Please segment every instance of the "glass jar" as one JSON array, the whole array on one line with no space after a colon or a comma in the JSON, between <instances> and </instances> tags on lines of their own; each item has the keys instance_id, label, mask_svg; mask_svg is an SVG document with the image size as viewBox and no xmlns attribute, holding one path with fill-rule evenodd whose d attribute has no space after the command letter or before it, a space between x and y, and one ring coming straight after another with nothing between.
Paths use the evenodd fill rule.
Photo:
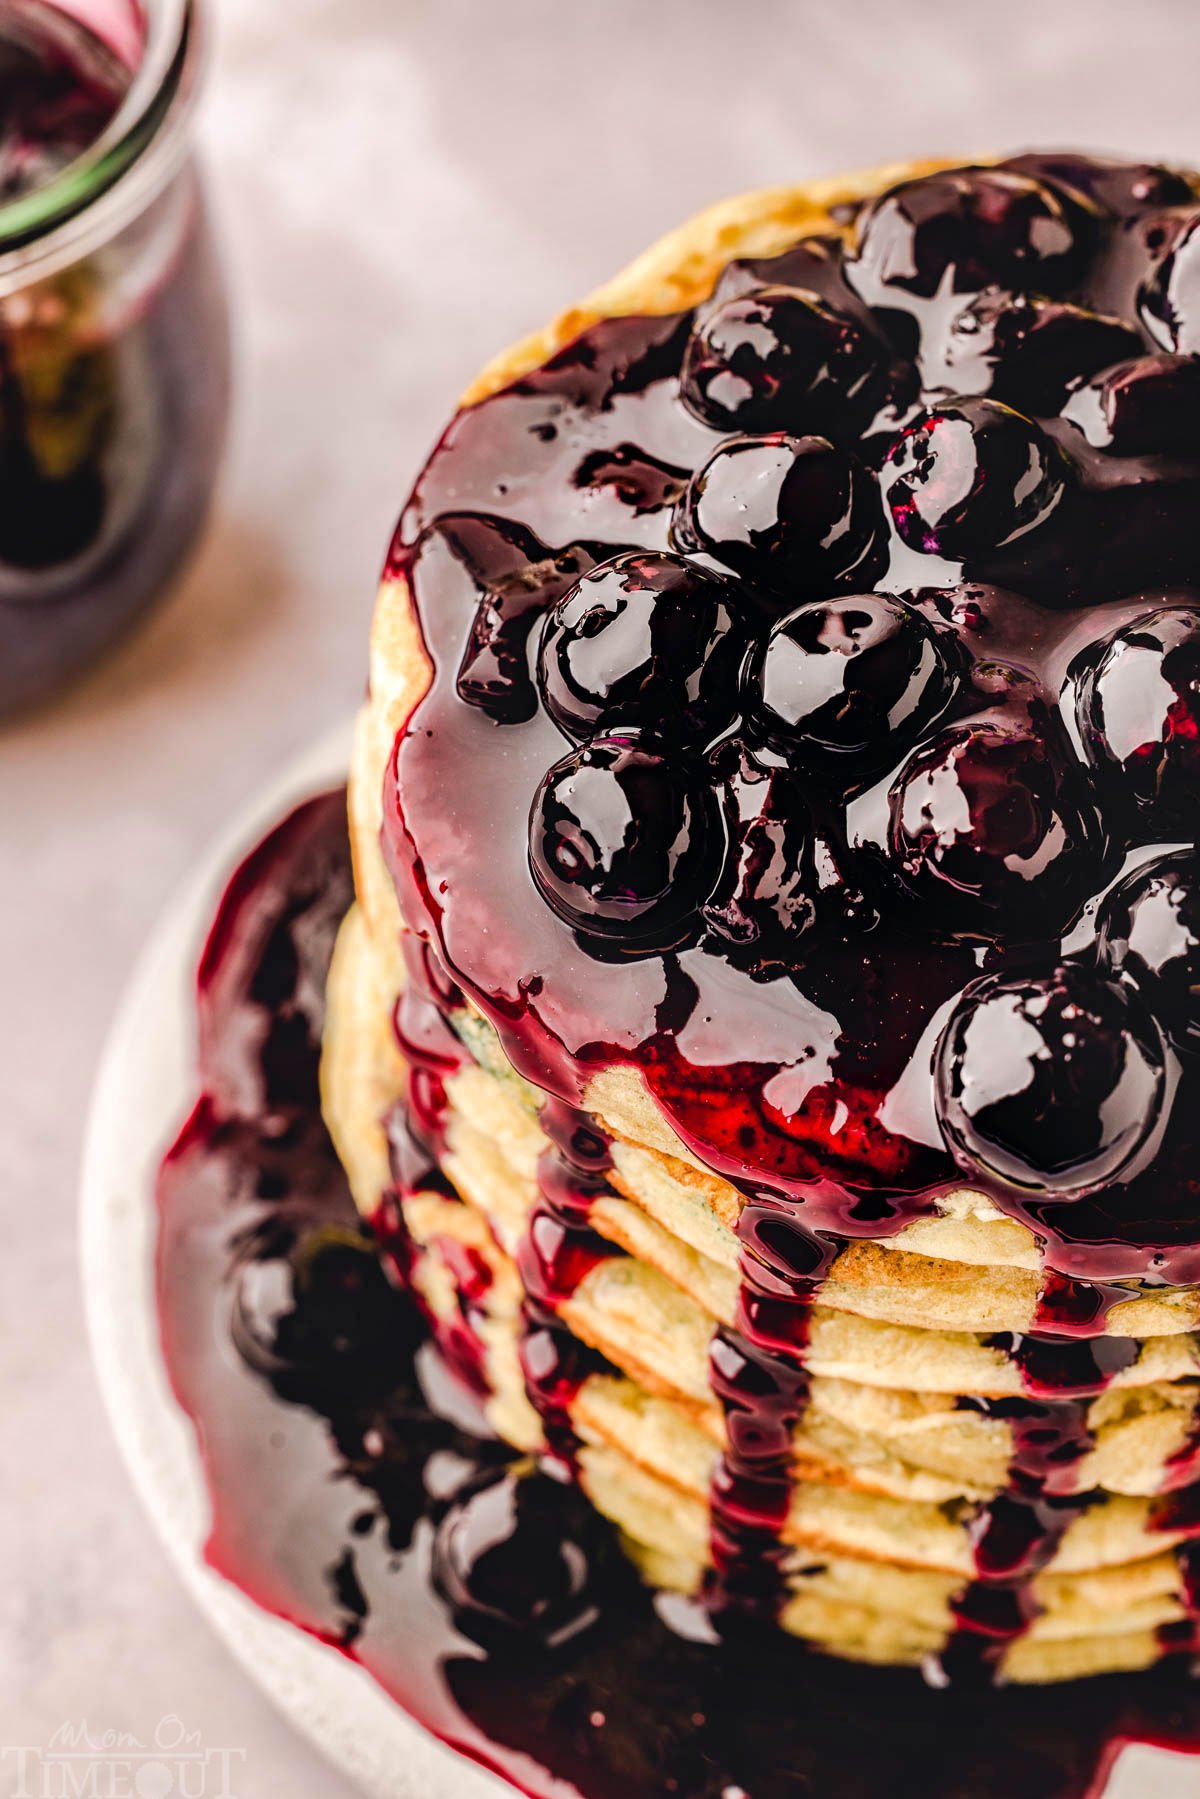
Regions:
<instances>
[{"instance_id":1,"label":"glass jar","mask_svg":"<svg viewBox=\"0 0 1200 1799\"><path fill-rule=\"evenodd\" d=\"M211 499L226 423L229 381L228 326L223 287L190 142L199 55L197 0L0 0L0 715L39 699L95 659L166 587L197 538Z\"/></svg>"}]
</instances>

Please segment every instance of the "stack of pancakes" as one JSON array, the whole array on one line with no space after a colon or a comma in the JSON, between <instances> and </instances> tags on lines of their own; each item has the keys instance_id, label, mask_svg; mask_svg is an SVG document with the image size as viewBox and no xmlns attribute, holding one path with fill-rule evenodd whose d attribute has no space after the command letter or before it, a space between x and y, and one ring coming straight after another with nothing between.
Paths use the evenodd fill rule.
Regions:
<instances>
[{"instance_id":1,"label":"stack of pancakes","mask_svg":"<svg viewBox=\"0 0 1200 1799\"><path fill-rule=\"evenodd\" d=\"M811 1314L808 1405L795 1434L795 1487L783 1535L789 1551L783 1626L833 1651L869 1661L918 1663L941 1652L953 1627L952 1601L973 1577L972 1518L1006 1483L1012 1451L1012 1422L961 1400L1019 1398L1021 1370L992 1337L1029 1328L1040 1285L1038 1250L1029 1232L965 1189L948 1200L944 1216L915 1224L887 1242L858 1241L842 1250ZM735 1190L692 1160L625 1070L608 1070L588 1095L612 1144L611 1192L594 1202L590 1223L614 1247L561 1306L561 1321L615 1371L587 1378L571 1405L581 1485L612 1521L653 1586L698 1591L709 1561L708 1493L723 1440L723 1415L709 1388L708 1347L715 1328L733 1322L738 1288ZM1199 1371L1196 1294L1147 1291L1112 1309L1109 1332L1137 1341L1137 1356L1087 1408L1093 1446L1078 1466L1076 1486L1096 1499L1074 1519L1033 1591L1039 1614L1003 1657L1006 1678L1039 1681L1146 1665L1159 1655L1159 1628L1186 1617L1177 1533L1154 1527L1155 1502L1190 1440ZM444 1173L458 1197L421 1191L403 1201L417 1293L449 1336L467 1326L482 1344L494 1428L522 1450L538 1445L541 1425L526 1397L518 1355L522 1290L515 1258L537 1196L537 1160L549 1143L538 1122L539 1095L508 1067L490 1025L466 1008L453 1017L471 1060L448 1080ZM357 907L344 925L331 975L325 1063L325 1107L360 1208L371 1216L392 1186L384 1119L404 1089L405 1071L391 1028L399 958L373 944L365 912ZM463 1281L464 1247L486 1264L491 1282Z\"/></svg>"},{"instance_id":2,"label":"stack of pancakes","mask_svg":"<svg viewBox=\"0 0 1200 1799\"><path fill-rule=\"evenodd\" d=\"M794 1482L785 1525L783 1627L831 1652L866 1661L918 1665L935 1663L955 1631L955 1602L975 1577L976 1520L1010 1479L1015 1406L1027 1392L1009 1341L1032 1328L1043 1278L1039 1245L1029 1230L965 1187L895 1237L845 1243L816 1296L804 1358L810 1385L794 1438ZM710 1565L709 1493L724 1443L725 1417L710 1387L709 1346L716 1329L734 1324L739 1289L738 1192L689 1154L630 1067L609 1067L592 1078L584 1103L612 1145L609 1185L592 1206L589 1224L611 1247L559 1307L559 1322L608 1365L585 1380L569 1403L579 1481L655 1588L692 1593L703 1589ZM1073 1469L1081 1504L1032 1587L1033 1622L1003 1649L998 1671L1005 1680L1046 1681L1149 1665L1190 1616L1183 1529L1164 1528L1160 1495L1190 1478L1199 1360L1200 1295L1193 1289L1131 1289L1107 1314L1107 1334L1135 1344L1104 1392L1082 1400L1089 1446ZM488 1020L459 1000L447 1019L466 1054L446 1082L439 1183L402 1197L414 1288L448 1345L467 1331L481 1356L495 1431L523 1451L541 1443L542 1423L527 1397L518 1353L524 1296L516 1258L538 1196L537 1161L549 1142L538 1120L545 1097L512 1069ZM392 744L429 677L405 582L392 576L382 591L373 635L371 699L361 718L350 793L358 904L345 921L331 973L324 1064L325 1113L361 1210L371 1218L394 1190L386 1121L405 1094L407 1072L392 1023L404 979L403 925L379 845L381 791ZM751 198L698 219L589 305L503 359L467 397L477 400L534 366L591 319L614 311L662 311L692 303L733 256L777 251L829 219L828 205L888 185L896 169L860 182Z\"/></svg>"}]
</instances>

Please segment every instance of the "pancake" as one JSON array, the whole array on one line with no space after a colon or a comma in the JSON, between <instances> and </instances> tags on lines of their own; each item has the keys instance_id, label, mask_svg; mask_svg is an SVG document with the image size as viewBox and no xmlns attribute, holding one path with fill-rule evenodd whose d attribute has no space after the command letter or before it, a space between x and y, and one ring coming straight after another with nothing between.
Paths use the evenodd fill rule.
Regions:
<instances>
[{"instance_id":1,"label":"pancake","mask_svg":"<svg viewBox=\"0 0 1200 1799\"><path fill-rule=\"evenodd\" d=\"M878 1323L870 1299L860 1312L817 1306L806 1361L811 1375L807 1407L793 1439L793 1465L797 1488L783 1536L795 1553L797 1593L780 1613L782 1626L858 1660L919 1662L944 1648L952 1630L951 1602L971 1573L970 1522L977 1506L1004 1490L1012 1453L1009 1424L960 1405L962 1395L1001 1399L1022 1394L1018 1369L980 1334ZM729 1306L723 1264L653 1218L655 1181L679 1178L659 1153L644 1147L625 1167L625 1193L592 1209L594 1227L620 1252L587 1274L562 1311L574 1334L618 1371L586 1379L572 1403L571 1422L580 1439L580 1479L596 1506L618 1526L632 1556L657 1584L692 1593L701 1591L709 1564L708 1493L726 1431L708 1382L708 1341ZM1200 1358L1193 1337L1178 1333L1139 1339L1138 1354L1088 1406L1089 1449L1077 1480L1098 1501L1074 1522L1035 1585L1038 1613L1028 1635L1006 1652L1006 1678L1044 1680L1147 1665L1157 1654L1155 1631L1186 1617L1186 1582L1174 1549L1186 1536L1155 1527L1153 1503L1192 1432ZM537 1202L537 1162L548 1144L523 1084L473 1063L451 1079L445 1168L456 1193L418 1192L402 1201L414 1258L409 1278L450 1345L465 1324L479 1340L491 1390L488 1416L499 1434L525 1452L542 1444L541 1422L526 1398L517 1346L523 1290L513 1257ZM376 1009L382 1028L363 1028L362 1001L380 990L362 917L355 909L342 928L328 992L323 1081L325 1111L365 1215L374 1216L392 1184L381 1123L403 1094L405 1071L385 1007ZM455 1244L469 1248L490 1270L483 1303L464 1294ZM713 1209L711 1248L728 1229Z\"/></svg>"},{"instance_id":2,"label":"pancake","mask_svg":"<svg viewBox=\"0 0 1200 1799\"><path fill-rule=\"evenodd\" d=\"M1185 1227L1145 1227L1109 1226L1105 1207L1152 1188L1159 1167L1164 1215L1170 1213L1186 1149L1178 1151L1192 1078L1186 1027L1178 1022L1130 1025L1123 1041L1125 1095L1142 1081L1131 1117L1118 1121L1135 1149L1105 1165L1075 1192L1068 1174L1025 1175L1016 1149L999 1176L972 1134L974 1113L949 1111L941 1087L909 1125L910 1090L940 1079L953 1042L966 1058L973 1013L956 1029L951 999L935 999L942 979L973 992L972 975L994 966L978 943L1006 945L1005 924L946 929L937 921L941 893L887 942L900 977L914 964L918 986L871 999L878 1013L914 1011L908 1064L881 1107L873 1088L871 1123L864 1135L880 1175L878 1202L837 1172L860 1151L853 1104L837 1099L829 1126L823 1123L824 1088L794 1108L795 1130L778 1163L766 1160L761 1125L724 1137L724 1113L735 1109L710 1069L748 1081L764 1116L763 1096L800 1078L775 1050L757 1050L750 1064L737 1044L784 1037L770 1002L776 993L815 1010L798 977L828 983L834 977L806 947L750 963L739 939L704 961L706 1050L691 1059L689 1086L647 1037L636 1052L605 1053L625 1027L615 996L638 993L638 969L659 966L634 936L629 946L581 917L513 992L495 990L501 939L523 946L523 913L547 901L546 877L528 880L522 797L520 855L510 855L505 821L467 808L457 818L459 740L475 743L476 716L457 726L466 663L451 618L421 607L420 557L433 557L442 582L480 581L464 545L473 532L508 560L482 596L465 655L483 655L494 692L514 681L518 708L529 662L524 638L515 664L501 631L548 582L552 605L582 586L592 560L605 570L614 540L600 531L600 554L544 550L567 536L543 531L541 552L529 547L514 521L524 470L517 462L502 484L488 428L467 429L495 401L499 442L509 416L536 394L543 441L572 429L570 407L579 404L589 421L608 404L575 400L604 358L576 353L605 322L632 319L645 361L665 356L672 316L699 308L693 334L741 295L801 288L795 254L844 268L843 244L853 243L862 299L887 319L899 285L924 278L916 247L908 276L891 266L881 295L870 296L872 222L891 215L913 224L894 194L950 165L923 164L752 196L712 209L667 239L597 294L490 365L464 396L460 421L435 454L389 560L372 628L369 697L357 724L349 795L357 904L342 928L329 982L322 1078L325 1115L361 1211L376 1224L449 1362L485 1395L489 1424L514 1449L547 1455L572 1476L613 1526L646 1580L654 1586L695 1596L716 1611L744 1606L830 1653L864 1661L918 1666L940 1681L964 1661L1000 1680L1038 1683L1143 1667L1191 1642L1196 1613L1189 1545L1195 1530L1189 1503L1198 1459L1197 1398L1200 1393L1200 1257ZM694 474L681 498L663 459L623 443L595 453L597 502L581 476L576 535L589 539L589 518L621 503L635 516L674 505L674 549L702 556L686 579L699 581L717 541L697 524L707 490ZM1079 161L1071 180L1041 164L996 177L1006 202L1049 209L1036 237L1037 254L1068 256L1107 229L1102 219L1135 184L1122 168ZM1035 632L1030 605L1045 606L1042 567L1021 548L1022 595L1008 600L1016 554L1004 537L981 561L983 587L958 586L943 610L961 634L972 606L1013 632ZM1113 252L1092 251L1112 317L1067 318L1071 330L1090 332L1099 373L1072 374L1063 408L1068 419L1087 378L1120 427L1105 372L1124 336L1161 330L1123 299L1132 278ZM1061 991L1069 997L1068 1018L1092 1019L1079 969L1106 887L1063 930ZM1022 513L1010 541L1029 541L1075 499L1060 501L1059 436L1039 464L1039 515ZM544 722L498 709L477 753L495 761L498 794L525 778L515 763L508 774L506 731L545 732ZM1125 500L1120 469L1081 449L1080 492L1103 486L1113 517ZM1095 1004L1122 1018L1150 989L1119 970ZM1132 855L1120 867L1096 836L1095 863L1135 881L1133 903L1143 903L1136 881L1143 827L1120 823ZM1162 206L1180 213L1195 200L1190 177L1152 171L1138 193L1161 187ZM886 594L924 592L907 537L880 589ZM1051 301L1000 296L1003 305L1026 309L1038 329L1066 330ZM1021 430L1037 448L1041 427L999 405L985 420L989 431ZM438 465L465 438L480 466L447 482ZM1067 656L1077 640L1062 626L1046 668L1082 684ZM1138 438L1139 468L1153 479L1184 480L1175 463L1160 465ZM574 767L618 768L629 746L597 752L587 746ZM533 1371L530 1345L554 1343L557 1375L544 1381ZM1038 850L1044 862L1075 855L1071 830L1055 822L1053 847ZM957 412L928 410L935 386L921 362L927 432ZM1027 1005L1022 973L997 992L996 1006ZM665 977L655 1017L667 1007L678 970L671 951L660 958ZM990 177L978 167L936 189L957 196ZM718 919L713 901L705 945L716 944L733 913L728 898ZM823 1147L815 1177L796 1173L817 1130ZM1020 1540L1009 1562L999 1559L999 1540L1016 1519ZM902 935L931 927L936 948L931 958ZM734 1014L745 1003L759 1036L738 1039ZM927 840L915 838L909 866L926 879ZM769 737L755 781L782 765ZM935 304L931 296L896 302L920 320ZM423 736L445 750L415 749L414 715L430 723ZM903 432L913 411L894 399L890 430ZM854 1018L865 1016L871 972L862 997L849 993ZM729 395L744 378L744 360L723 377ZM633 379L620 365L612 393L631 391ZM486 834L495 830L494 878L489 882ZM1134 241L1142 214L1131 211L1124 238ZM1174 813L1172 844L1192 840ZM681 443L695 426L675 421L669 429ZM942 1157L932 1179L908 1175ZM601 1014L604 1026L588 1034L588 1007ZM1077 813L1076 839L1098 831ZM1059 1056L1069 1062L1075 1038L1061 1036ZM940 549L929 570L935 584L945 565ZM967 285L955 301L961 310L979 290ZM554 1010L555 1027L536 1015L538 1003ZM900 536L908 516L889 500ZM829 970L841 967L841 942L829 953ZM1045 907L1066 904L1049 883ZM474 964L461 951L472 939L480 947ZM1113 601L1118 637L1128 613ZM520 866L523 887L513 891L511 870ZM657 543L655 523L636 542ZM1122 537L1113 558L1134 554ZM1181 779L1164 760L1160 779ZM669 1048L675 1055L682 1032L674 1027ZM964 582L973 564L965 554L959 577ZM711 448L714 468L729 443ZM437 868L463 870L458 883ZM1179 316L1161 329L1183 332ZM657 335L644 321L667 320ZM727 565L743 574L731 547Z\"/></svg>"}]
</instances>

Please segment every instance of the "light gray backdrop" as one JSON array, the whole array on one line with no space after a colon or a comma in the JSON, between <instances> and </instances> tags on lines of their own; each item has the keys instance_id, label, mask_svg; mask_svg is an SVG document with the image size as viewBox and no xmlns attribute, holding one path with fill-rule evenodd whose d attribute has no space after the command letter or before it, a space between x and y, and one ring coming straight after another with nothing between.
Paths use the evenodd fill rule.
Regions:
<instances>
[{"instance_id":1,"label":"light gray backdrop","mask_svg":"<svg viewBox=\"0 0 1200 1799\"><path fill-rule=\"evenodd\" d=\"M179 1712L211 1742L245 1746L242 1799L347 1795L248 1686L183 1596L139 1513L101 1415L83 1341L75 1253L75 1187L81 1118L107 1021L137 949L167 894L224 817L271 769L359 698L372 589L394 513L456 393L484 357L613 270L655 235L718 194L913 154L1071 142L1200 162L1200 9L1188 0L841 0L595 0L221 0L203 134L227 244L240 336L240 407L218 518L190 576L152 625L64 703L0 737L0 1740L39 1744L65 1719L147 1733L164 1713Z\"/></svg>"}]
</instances>

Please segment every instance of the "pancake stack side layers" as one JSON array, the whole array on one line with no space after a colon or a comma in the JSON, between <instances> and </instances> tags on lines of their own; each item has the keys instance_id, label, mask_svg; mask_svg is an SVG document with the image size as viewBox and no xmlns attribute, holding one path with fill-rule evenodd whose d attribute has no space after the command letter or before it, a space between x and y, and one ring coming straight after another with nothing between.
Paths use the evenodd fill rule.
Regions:
<instances>
[{"instance_id":1,"label":"pancake stack side layers","mask_svg":"<svg viewBox=\"0 0 1200 1799\"><path fill-rule=\"evenodd\" d=\"M577 1481L654 1588L693 1596L714 1618L763 1618L837 1656L924 1668L929 1678L1044 1682L1142 1666L1195 1648L1200 1592L1190 1544L1200 1525L1200 535L1200 183L1176 170L1056 153L968 167L925 164L753 195L710 209L479 376L431 457L398 526L377 606L349 795L357 900L341 931L330 979L322 1100L357 1201L498 1435Z\"/></svg>"}]
</instances>

